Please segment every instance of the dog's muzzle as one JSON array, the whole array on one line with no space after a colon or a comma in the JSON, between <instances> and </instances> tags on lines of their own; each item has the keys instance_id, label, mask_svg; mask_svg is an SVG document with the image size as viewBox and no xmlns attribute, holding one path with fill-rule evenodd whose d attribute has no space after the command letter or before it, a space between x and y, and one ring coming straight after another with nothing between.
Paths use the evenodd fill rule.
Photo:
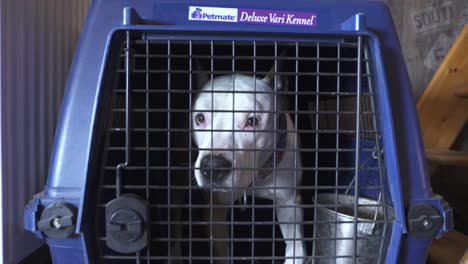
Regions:
<instances>
[{"instance_id":1,"label":"dog's muzzle","mask_svg":"<svg viewBox=\"0 0 468 264\"><path fill-rule=\"evenodd\" d=\"M217 155L208 155L203 157L200 163L200 171L202 176L207 180L212 183L220 180L227 176L231 172L232 168L232 163L224 157Z\"/></svg>"}]
</instances>

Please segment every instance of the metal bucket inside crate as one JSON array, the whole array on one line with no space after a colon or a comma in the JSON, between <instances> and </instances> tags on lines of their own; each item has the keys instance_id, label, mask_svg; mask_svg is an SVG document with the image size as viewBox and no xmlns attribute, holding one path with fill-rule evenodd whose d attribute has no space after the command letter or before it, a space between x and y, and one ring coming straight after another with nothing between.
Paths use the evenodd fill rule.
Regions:
<instances>
[{"instance_id":1,"label":"metal bucket inside crate","mask_svg":"<svg viewBox=\"0 0 468 264\"><path fill-rule=\"evenodd\" d=\"M354 195L350 195L330 193L323 193L318 195L315 201L317 208L317 212L315 224L315 253L316 259L315 263L329 263L344 264L353 263L353 256L356 255L356 263L370 264L381 263L385 261L386 250L389 244L394 213L391 208L386 208L386 216L382 206L378 206L378 201L360 197L358 201L357 238L355 242L354 237L355 237L354 226L354 211L355 199ZM354 251L354 244L357 243L357 252Z\"/></svg>"}]
</instances>

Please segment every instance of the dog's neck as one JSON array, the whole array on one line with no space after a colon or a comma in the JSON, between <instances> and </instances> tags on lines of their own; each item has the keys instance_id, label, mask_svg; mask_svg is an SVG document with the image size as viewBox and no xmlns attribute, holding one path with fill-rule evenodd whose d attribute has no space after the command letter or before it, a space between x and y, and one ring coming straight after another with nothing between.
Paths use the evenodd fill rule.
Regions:
<instances>
[{"instance_id":1,"label":"dog's neck","mask_svg":"<svg viewBox=\"0 0 468 264\"><path fill-rule=\"evenodd\" d=\"M280 114L278 119L278 123L277 128L279 132L277 134L277 138L276 142L275 149L271 154L264 164L259 170L258 177L264 181L272 175L274 170L282 160L287 143L287 120L285 114Z\"/></svg>"}]
</instances>

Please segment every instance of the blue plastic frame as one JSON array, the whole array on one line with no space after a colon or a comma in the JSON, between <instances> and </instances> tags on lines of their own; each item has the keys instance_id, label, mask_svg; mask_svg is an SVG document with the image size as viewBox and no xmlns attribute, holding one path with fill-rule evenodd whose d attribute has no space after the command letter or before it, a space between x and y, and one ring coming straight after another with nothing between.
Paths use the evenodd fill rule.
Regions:
<instances>
[{"instance_id":1,"label":"blue plastic frame","mask_svg":"<svg viewBox=\"0 0 468 264\"><path fill-rule=\"evenodd\" d=\"M25 209L25 228L34 232L49 243L55 263L90 263L93 255L90 251L93 238L82 229L91 216L83 214L87 199L86 186L93 182L93 151L100 126L98 112L105 76L110 73L106 61L114 55L110 45L117 33L123 30L145 31L160 34L166 39L176 39L181 36L202 39L231 39L255 35L255 39L267 39L271 40L311 38L324 40L346 35L361 35L366 37L371 47L375 78L374 83L380 115L379 122L381 128L389 187L396 212L396 219L393 226L391 244L387 253L386 263L421 263L425 260L430 239L419 239L407 234L405 210L416 203L428 203L436 207L449 221L450 213L441 200L434 196L430 187L421 137L409 80L401 49L389 10L382 2L365 0L341 0L289 1L286 6L282 0L255 1L241 0L230 2L220 0L190 1L148 0L94 0L91 5L75 55L68 80L55 138L47 184L44 192L37 195ZM187 19L188 6L231 7L314 12L318 14L318 26L312 27L253 25L215 22L191 21ZM45 238L35 225L39 208L58 201L65 201L74 205L79 209L75 237L63 240ZM450 228L450 224L445 224L438 235ZM140 20L131 9L125 7L131 7L145 20Z\"/></svg>"}]
</instances>

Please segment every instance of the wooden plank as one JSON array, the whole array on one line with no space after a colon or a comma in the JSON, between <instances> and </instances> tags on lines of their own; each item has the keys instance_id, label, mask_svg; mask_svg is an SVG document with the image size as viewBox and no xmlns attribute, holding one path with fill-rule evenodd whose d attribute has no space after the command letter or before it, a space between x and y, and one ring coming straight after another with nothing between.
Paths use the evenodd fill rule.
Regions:
<instances>
[{"instance_id":1,"label":"wooden plank","mask_svg":"<svg viewBox=\"0 0 468 264\"><path fill-rule=\"evenodd\" d=\"M454 89L459 88L468 74L468 25L466 25L452 47L423 94L417 105L418 112L422 131L425 148L444 148L449 149L459 134L468 118L468 99L455 96Z\"/></svg>"},{"instance_id":2,"label":"wooden plank","mask_svg":"<svg viewBox=\"0 0 468 264\"><path fill-rule=\"evenodd\" d=\"M461 259L460 264L468 264L468 249L465 253L465 256L463 256L462 261Z\"/></svg>"},{"instance_id":3,"label":"wooden plank","mask_svg":"<svg viewBox=\"0 0 468 264\"><path fill-rule=\"evenodd\" d=\"M464 83L457 88L455 90L455 95L462 97L468 97L468 74L466 75L465 76L465 83Z\"/></svg>"},{"instance_id":4,"label":"wooden plank","mask_svg":"<svg viewBox=\"0 0 468 264\"><path fill-rule=\"evenodd\" d=\"M441 239L437 240L433 240L431 245L429 249L428 258L428 263L435 264L461 263L463 257L468 249L468 237L460 233L455 231L451 231L444 235Z\"/></svg>"},{"instance_id":5,"label":"wooden plank","mask_svg":"<svg viewBox=\"0 0 468 264\"><path fill-rule=\"evenodd\" d=\"M466 251L463 258L462 259L459 263L460 264L468 264L468 250L466 250Z\"/></svg>"},{"instance_id":6,"label":"wooden plank","mask_svg":"<svg viewBox=\"0 0 468 264\"><path fill-rule=\"evenodd\" d=\"M437 163L437 164L441 165L464 166L468 166L468 152L455 151L451 150L441 149L426 149L426 153L427 159L431 162Z\"/></svg>"}]
</instances>

